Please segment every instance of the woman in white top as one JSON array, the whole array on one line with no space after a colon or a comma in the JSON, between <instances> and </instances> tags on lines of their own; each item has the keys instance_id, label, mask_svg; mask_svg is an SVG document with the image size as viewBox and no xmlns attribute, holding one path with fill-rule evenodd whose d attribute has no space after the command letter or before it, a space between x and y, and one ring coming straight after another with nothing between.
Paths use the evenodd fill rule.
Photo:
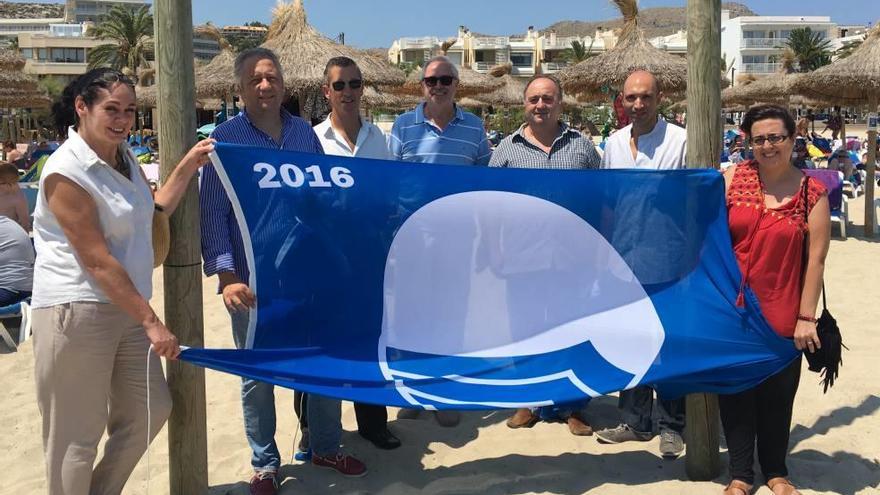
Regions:
<instances>
[{"instance_id":1,"label":"woman in white top","mask_svg":"<svg viewBox=\"0 0 880 495\"><path fill-rule=\"evenodd\" d=\"M49 494L119 494L146 447L144 440L157 434L170 413L171 401L158 356L173 360L181 352L176 338L149 306L153 260L151 225L154 211L170 214L176 207L190 180L213 149L213 140L201 141L186 155L154 197L126 140L135 120L136 103L133 83L118 71L96 68L68 84L53 111L58 127L70 125L67 141L49 158L43 170L34 221L36 256L32 302L36 382L39 407L42 415ZM109 433L101 461L96 466L97 446L105 430ZM150 428L147 432L147 389L150 393ZM151 359L150 376L146 376L146 360Z\"/></svg>"}]
</instances>

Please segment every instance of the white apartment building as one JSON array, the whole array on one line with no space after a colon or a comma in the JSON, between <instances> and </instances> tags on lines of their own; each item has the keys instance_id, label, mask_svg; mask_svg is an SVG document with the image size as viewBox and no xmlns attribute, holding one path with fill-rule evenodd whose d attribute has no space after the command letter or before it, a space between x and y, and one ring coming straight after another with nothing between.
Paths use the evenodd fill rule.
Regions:
<instances>
[{"instance_id":1,"label":"white apartment building","mask_svg":"<svg viewBox=\"0 0 880 495\"><path fill-rule=\"evenodd\" d=\"M25 60L24 71L39 77L53 76L65 82L87 71L89 49L107 42L85 36L86 31L92 26L90 22L80 24L50 24L48 32L28 33L22 33L18 35L19 52Z\"/></svg>"},{"instance_id":2,"label":"white apartment building","mask_svg":"<svg viewBox=\"0 0 880 495\"><path fill-rule=\"evenodd\" d=\"M463 26L460 26L456 37L446 40L433 36L401 38L393 42L388 52L388 59L392 64L404 63L419 67L425 61L442 52L442 44L454 42L447 49L446 54L457 66L469 68L481 73L489 72L493 67L510 63L513 76L529 77L538 73L552 74L564 68L567 63L561 56L576 40L595 53L612 48L618 39L613 31L597 30L594 36L579 37L575 36L559 37L554 33L541 34L530 26L524 36L476 36Z\"/></svg>"},{"instance_id":3,"label":"white apartment building","mask_svg":"<svg viewBox=\"0 0 880 495\"><path fill-rule=\"evenodd\" d=\"M135 10L147 4L146 0L66 0L65 5L65 14L68 22L79 23L90 21L99 22L101 17L105 15L116 5Z\"/></svg>"},{"instance_id":4,"label":"white apartment building","mask_svg":"<svg viewBox=\"0 0 880 495\"><path fill-rule=\"evenodd\" d=\"M779 60L792 29L809 27L812 31L833 42L838 35L837 25L827 16L744 16L731 19L729 11L723 9L721 19L721 44L722 56L726 57L728 70L733 69L731 80L735 83L737 74L752 74L759 77L774 73L782 69Z\"/></svg>"}]
</instances>

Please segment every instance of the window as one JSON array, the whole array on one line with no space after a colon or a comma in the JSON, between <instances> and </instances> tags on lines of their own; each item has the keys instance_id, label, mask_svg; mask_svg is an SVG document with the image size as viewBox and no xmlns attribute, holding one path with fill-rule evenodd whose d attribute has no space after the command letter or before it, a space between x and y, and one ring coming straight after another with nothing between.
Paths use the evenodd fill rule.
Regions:
<instances>
[{"instance_id":1,"label":"window","mask_svg":"<svg viewBox=\"0 0 880 495\"><path fill-rule=\"evenodd\" d=\"M764 63L765 61L764 56L758 55L742 55L742 62L745 64L751 64Z\"/></svg>"},{"instance_id":2,"label":"window","mask_svg":"<svg viewBox=\"0 0 880 495\"><path fill-rule=\"evenodd\" d=\"M532 67L533 54L529 52L514 52L510 54L510 61L514 67Z\"/></svg>"},{"instance_id":3,"label":"window","mask_svg":"<svg viewBox=\"0 0 880 495\"><path fill-rule=\"evenodd\" d=\"M25 60L29 60L33 58L33 49L29 48L25 48L21 49L21 55Z\"/></svg>"},{"instance_id":4,"label":"window","mask_svg":"<svg viewBox=\"0 0 880 495\"><path fill-rule=\"evenodd\" d=\"M765 33L760 31L743 31L743 38L748 39L764 38L765 37Z\"/></svg>"},{"instance_id":5,"label":"window","mask_svg":"<svg viewBox=\"0 0 880 495\"><path fill-rule=\"evenodd\" d=\"M48 59L48 49L44 48L39 48L38 51L38 60L43 61L47 61Z\"/></svg>"}]
</instances>

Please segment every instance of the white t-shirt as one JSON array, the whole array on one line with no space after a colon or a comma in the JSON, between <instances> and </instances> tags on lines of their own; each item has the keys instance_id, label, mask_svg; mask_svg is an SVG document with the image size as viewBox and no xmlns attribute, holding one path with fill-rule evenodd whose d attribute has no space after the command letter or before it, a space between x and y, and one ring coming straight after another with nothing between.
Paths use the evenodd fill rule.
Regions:
<instances>
[{"instance_id":1,"label":"white t-shirt","mask_svg":"<svg viewBox=\"0 0 880 495\"><path fill-rule=\"evenodd\" d=\"M610 136L606 143L602 160L602 168L609 169L653 169L658 170L681 169L686 167L686 130L674 125L669 124L660 116L654 128L650 133L638 137L637 150L637 157L633 159L630 143L632 124L626 126Z\"/></svg>"},{"instance_id":2,"label":"white t-shirt","mask_svg":"<svg viewBox=\"0 0 880 495\"><path fill-rule=\"evenodd\" d=\"M51 175L60 174L84 189L96 204L99 225L111 254L124 268L138 292L146 299L150 299L152 292L153 249L151 228L154 205L151 192L141 173L136 159L126 143L119 146L130 169L130 181L102 160L71 127L66 142L53 153L46 163L41 175L40 188L34 215L34 238L37 255L34 270L32 306L37 308L82 301L109 303L109 299L97 283L83 267L77 255L47 203L44 193L44 180Z\"/></svg>"},{"instance_id":3,"label":"white t-shirt","mask_svg":"<svg viewBox=\"0 0 880 495\"><path fill-rule=\"evenodd\" d=\"M343 137L337 134L331 123L329 114L326 120L313 127L326 154L330 155L365 158L392 160L387 144L387 137L383 131L373 124L361 119L361 127L357 137L354 150L351 150Z\"/></svg>"}]
</instances>

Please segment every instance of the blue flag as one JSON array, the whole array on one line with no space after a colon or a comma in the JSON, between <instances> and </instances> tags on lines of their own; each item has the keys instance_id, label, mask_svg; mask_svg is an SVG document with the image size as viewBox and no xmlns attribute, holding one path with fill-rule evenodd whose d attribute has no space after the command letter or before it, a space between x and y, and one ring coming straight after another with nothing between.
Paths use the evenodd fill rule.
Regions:
<instances>
[{"instance_id":1,"label":"blue flag","mask_svg":"<svg viewBox=\"0 0 880 495\"><path fill-rule=\"evenodd\" d=\"M257 305L251 313L247 350L187 349L180 358L193 363L299 390L361 402L433 409L505 408L561 404L649 383L667 398L695 391L730 393L750 388L790 363L798 354L792 342L776 335L761 314L755 296L746 288L744 308L736 307L741 279L729 238L722 176L715 170L650 171L630 170L533 170L417 164L317 155L220 144L211 159L228 193L241 228Z\"/></svg>"}]
</instances>

